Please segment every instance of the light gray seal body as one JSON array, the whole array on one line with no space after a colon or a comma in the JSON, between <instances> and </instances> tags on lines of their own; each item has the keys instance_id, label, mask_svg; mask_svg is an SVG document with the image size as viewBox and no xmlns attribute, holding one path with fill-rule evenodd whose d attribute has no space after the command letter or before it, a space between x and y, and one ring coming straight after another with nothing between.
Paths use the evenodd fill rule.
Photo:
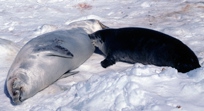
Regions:
<instances>
[{"instance_id":1,"label":"light gray seal body","mask_svg":"<svg viewBox=\"0 0 204 111\"><path fill-rule=\"evenodd\" d=\"M38 92L47 87L54 82L60 78L65 74L69 75L75 72L70 72L78 67L90 57L93 53L95 49L91 42L89 36L88 38L88 34L98 30L102 29L103 27L99 21L95 20L84 20L86 21L81 21L73 23L69 26L72 27L68 30L60 30L52 32L47 33L39 36L31 40L26 44L22 48L17 55L8 73L6 84L7 89L14 103L18 104L30 97L34 95Z\"/></svg>"}]
</instances>

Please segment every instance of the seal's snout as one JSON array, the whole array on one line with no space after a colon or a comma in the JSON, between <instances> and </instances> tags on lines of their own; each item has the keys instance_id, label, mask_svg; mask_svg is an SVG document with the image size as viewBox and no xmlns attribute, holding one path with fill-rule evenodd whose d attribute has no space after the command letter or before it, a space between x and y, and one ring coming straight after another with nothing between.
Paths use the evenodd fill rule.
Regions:
<instances>
[{"instance_id":1,"label":"seal's snout","mask_svg":"<svg viewBox=\"0 0 204 111\"><path fill-rule=\"evenodd\" d=\"M20 104L21 102L21 95L20 97L21 93L19 89L13 91L13 96L12 100L14 104Z\"/></svg>"},{"instance_id":2,"label":"seal's snout","mask_svg":"<svg viewBox=\"0 0 204 111\"><path fill-rule=\"evenodd\" d=\"M95 40L99 39L98 35L95 33L97 32L90 34L88 34L88 35L91 40Z\"/></svg>"},{"instance_id":3,"label":"seal's snout","mask_svg":"<svg viewBox=\"0 0 204 111\"><path fill-rule=\"evenodd\" d=\"M10 94L11 99L13 103L17 105L18 104L22 103L22 96L21 98L23 91L22 93L23 89L22 84L20 80L17 78L10 78L7 85L9 94Z\"/></svg>"},{"instance_id":4,"label":"seal's snout","mask_svg":"<svg viewBox=\"0 0 204 111\"><path fill-rule=\"evenodd\" d=\"M93 34L88 34L88 35L90 39L94 39Z\"/></svg>"},{"instance_id":5,"label":"seal's snout","mask_svg":"<svg viewBox=\"0 0 204 111\"><path fill-rule=\"evenodd\" d=\"M13 95L14 97L20 95L20 91L19 90L15 90L14 92L13 90Z\"/></svg>"},{"instance_id":6,"label":"seal's snout","mask_svg":"<svg viewBox=\"0 0 204 111\"><path fill-rule=\"evenodd\" d=\"M88 35L92 42L92 44L96 45L97 39L95 35L94 34L90 34Z\"/></svg>"}]
</instances>

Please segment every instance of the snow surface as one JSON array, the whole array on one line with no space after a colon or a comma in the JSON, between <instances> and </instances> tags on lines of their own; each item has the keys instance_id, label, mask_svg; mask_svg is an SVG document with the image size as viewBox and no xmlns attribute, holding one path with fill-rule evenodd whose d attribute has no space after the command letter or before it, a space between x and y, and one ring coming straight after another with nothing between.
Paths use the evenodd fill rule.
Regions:
<instances>
[{"instance_id":1,"label":"snow surface","mask_svg":"<svg viewBox=\"0 0 204 111\"><path fill-rule=\"evenodd\" d=\"M19 0L0 0L0 62L0 111L79 111L77 110L86 111L204 111L204 51L204 0L119 0L110 0L106 1L102 0ZM9 97L4 89L4 85L9 68L20 48L29 40L41 34L59 29L66 29L66 25L74 21L86 19L97 19L109 27L145 27L160 31L173 36L179 39L189 46L196 54L202 67L189 72L185 74L179 73L174 69L170 67L159 67L151 65L133 64L129 64L120 62L104 70L99 64L105 57L96 53L82 65L77 70L81 73L65 78L61 79L52 85L28 99L21 104L16 106L11 104Z\"/></svg>"}]
</instances>

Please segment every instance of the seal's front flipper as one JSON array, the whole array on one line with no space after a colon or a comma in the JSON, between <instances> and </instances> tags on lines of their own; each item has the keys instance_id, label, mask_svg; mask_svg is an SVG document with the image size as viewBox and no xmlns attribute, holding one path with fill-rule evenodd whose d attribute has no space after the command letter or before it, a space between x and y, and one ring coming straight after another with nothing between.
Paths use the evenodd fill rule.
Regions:
<instances>
[{"instance_id":1,"label":"seal's front flipper","mask_svg":"<svg viewBox=\"0 0 204 111\"><path fill-rule=\"evenodd\" d=\"M102 62L101 60L101 66L104 68L106 68L116 63L115 59L109 56L107 56L106 59L105 58Z\"/></svg>"},{"instance_id":2,"label":"seal's front flipper","mask_svg":"<svg viewBox=\"0 0 204 111\"><path fill-rule=\"evenodd\" d=\"M59 45L56 45L52 47L51 46L52 50L50 54L47 54L47 56L55 56L65 58L72 58L74 55L67 49Z\"/></svg>"},{"instance_id":3,"label":"seal's front flipper","mask_svg":"<svg viewBox=\"0 0 204 111\"><path fill-rule=\"evenodd\" d=\"M72 75L79 73L79 71L76 71L70 72L69 71L67 72L60 77L60 79L65 78Z\"/></svg>"},{"instance_id":4,"label":"seal's front flipper","mask_svg":"<svg viewBox=\"0 0 204 111\"><path fill-rule=\"evenodd\" d=\"M69 50L64 47L60 45L56 45L50 44L52 45L43 46L39 46L32 50L35 52L45 52L47 56L53 56L65 58L71 58L75 56L69 51Z\"/></svg>"}]
</instances>

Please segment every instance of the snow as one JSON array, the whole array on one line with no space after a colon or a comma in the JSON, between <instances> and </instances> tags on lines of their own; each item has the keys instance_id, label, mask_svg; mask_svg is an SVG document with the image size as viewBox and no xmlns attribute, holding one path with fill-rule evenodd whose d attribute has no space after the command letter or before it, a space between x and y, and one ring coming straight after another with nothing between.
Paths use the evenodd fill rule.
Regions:
<instances>
[{"instance_id":1,"label":"snow","mask_svg":"<svg viewBox=\"0 0 204 111\"><path fill-rule=\"evenodd\" d=\"M122 0L118 1L114 0L105 1L101 0L28 0L1 0L0 3L0 54L0 99L0 111L7 111L76 111L80 110L85 111L157 111L202 111L204 108L204 67L204 36L203 32L204 28L204 0ZM179 39L189 46L196 54L202 67L191 71L185 74L177 72L174 68L168 67L159 67L151 65L133 64L129 64L120 62L104 70L100 65L100 61L104 59L102 55L95 53L82 65L77 69L80 73L66 78L60 79L52 85L23 102L21 105L13 105L4 88L7 73L14 58L21 47L29 40L41 34L59 29L66 29L66 26L73 21L83 20L85 19L97 19L107 26L115 28L122 27L142 27L149 28L160 31L173 36Z\"/></svg>"}]
</instances>

